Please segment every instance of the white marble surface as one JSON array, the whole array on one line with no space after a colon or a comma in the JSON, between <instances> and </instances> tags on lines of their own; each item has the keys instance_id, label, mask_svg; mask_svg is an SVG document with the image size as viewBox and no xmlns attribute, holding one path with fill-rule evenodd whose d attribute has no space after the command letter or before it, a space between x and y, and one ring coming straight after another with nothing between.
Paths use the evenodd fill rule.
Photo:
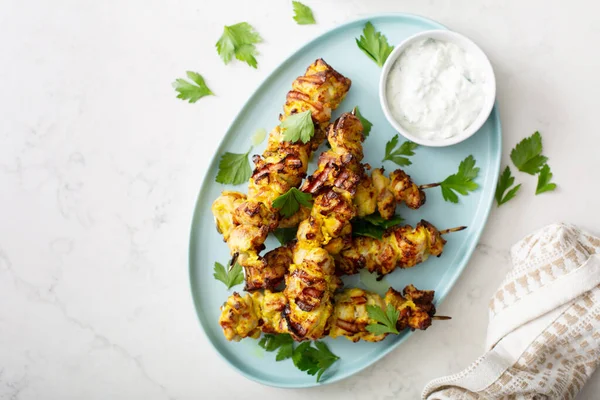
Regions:
<instances>
[{"instance_id":1,"label":"white marble surface","mask_svg":"<svg viewBox=\"0 0 600 400\"><path fill-rule=\"evenodd\" d=\"M598 233L600 214L597 210L600 137L597 130L600 55L594 45L600 41L597 4L591 2L534 0L492 1L304 0L314 9L319 25L301 27L292 23L290 1L255 0L221 1L113 0L5 0L0 3L0 265L0 399L187 399L278 398L415 399L428 379L460 370L482 352L489 298L506 271L509 245L534 229L555 221L573 222ZM499 105L504 129L504 163L516 141L538 129L543 132L545 150L560 188L555 193L534 197L535 178L519 175L523 182L522 194L500 209L494 209L475 255L458 283L439 311L454 316L452 323L434 325L425 335L415 335L395 352L357 376L335 384L307 390L282 390L261 386L238 375L219 358L201 332L188 290L187 247L190 220L196 195L209 160L231 119L259 82L292 51L308 39L348 19L384 11L405 11L429 16L473 38L487 51L497 72ZM264 36L258 71L236 62L225 68L213 47L224 25L246 20ZM218 97L206 98L191 106L176 99L170 83L188 69L201 71ZM594 399L600 384L597 374L578 398Z\"/></svg>"}]
</instances>

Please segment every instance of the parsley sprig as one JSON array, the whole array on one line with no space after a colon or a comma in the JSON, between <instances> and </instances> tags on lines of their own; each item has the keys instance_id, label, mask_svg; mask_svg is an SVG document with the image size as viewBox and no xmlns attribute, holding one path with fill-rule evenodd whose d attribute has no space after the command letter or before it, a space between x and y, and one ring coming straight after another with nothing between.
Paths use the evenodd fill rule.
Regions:
<instances>
[{"instance_id":1,"label":"parsley sprig","mask_svg":"<svg viewBox=\"0 0 600 400\"><path fill-rule=\"evenodd\" d=\"M363 127L363 134L365 138L369 136L373 124L362 115L359 110L359 106L355 107L355 114L356 116L360 121Z\"/></svg>"},{"instance_id":2,"label":"parsley sprig","mask_svg":"<svg viewBox=\"0 0 600 400\"><path fill-rule=\"evenodd\" d=\"M310 110L288 116L280 125L283 133L283 138L285 141L294 143L300 140L304 143L308 143L314 135L314 124L312 120L312 114Z\"/></svg>"},{"instance_id":3,"label":"parsley sprig","mask_svg":"<svg viewBox=\"0 0 600 400\"><path fill-rule=\"evenodd\" d=\"M409 141L405 141L400 145L398 146L399 139L399 135L397 133L392 139L387 142L385 149L385 155L381 162L388 160L393 162L399 166L407 166L413 164L407 157L414 155L414 151L418 146L418 144Z\"/></svg>"},{"instance_id":4,"label":"parsley sprig","mask_svg":"<svg viewBox=\"0 0 600 400\"><path fill-rule=\"evenodd\" d=\"M294 342L292 338L289 334L265 334L258 343L260 347L264 349L268 352L272 352L278 350L276 357L276 361L281 361L292 357L293 350L293 344Z\"/></svg>"},{"instance_id":5,"label":"parsley sprig","mask_svg":"<svg viewBox=\"0 0 600 400\"><path fill-rule=\"evenodd\" d=\"M215 180L219 183L237 185L248 181L252 174L252 170L248 158L248 156L252 149L252 146L247 152L242 154L227 152L222 155L219 163L218 172Z\"/></svg>"},{"instance_id":6,"label":"parsley sprig","mask_svg":"<svg viewBox=\"0 0 600 400\"><path fill-rule=\"evenodd\" d=\"M545 164L542 168L538 176L538 180L536 190L536 195L549 191L555 190L557 186L555 183L550 182L553 176L553 175L548 164Z\"/></svg>"},{"instance_id":7,"label":"parsley sprig","mask_svg":"<svg viewBox=\"0 0 600 400\"><path fill-rule=\"evenodd\" d=\"M537 131L532 135L524 139L519 143L516 146L511 152L510 156L512 161L519 171L534 175L538 173L546 162L549 159L541 154L543 149L541 134Z\"/></svg>"},{"instance_id":8,"label":"parsley sprig","mask_svg":"<svg viewBox=\"0 0 600 400\"><path fill-rule=\"evenodd\" d=\"M496 188L495 194L495 198L497 202L497 206L499 207L503 204L514 198L521 186L521 184L516 185L511 189L504 195L507 189L509 189L514 183L515 178L511 175L511 171L509 166L507 166L504 171L501 175Z\"/></svg>"},{"instance_id":9,"label":"parsley sprig","mask_svg":"<svg viewBox=\"0 0 600 400\"><path fill-rule=\"evenodd\" d=\"M460 164L457 173L449 176L443 181L440 184L442 195L445 201L449 201L453 203L458 203L458 197L456 193L463 195L468 195L468 193L477 189L479 185L473 181L478 175L480 169L475 166L476 162L473 156L469 154Z\"/></svg>"},{"instance_id":10,"label":"parsley sprig","mask_svg":"<svg viewBox=\"0 0 600 400\"><path fill-rule=\"evenodd\" d=\"M243 271L241 266L237 262L229 271L221 264L215 261L214 268L214 278L224 283L228 290L229 289L244 282L244 276Z\"/></svg>"},{"instance_id":11,"label":"parsley sprig","mask_svg":"<svg viewBox=\"0 0 600 400\"><path fill-rule=\"evenodd\" d=\"M297 237L297 227L292 227L290 228L278 228L276 229L272 232L281 245L285 245Z\"/></svg>"},{"instance_id":12,"label":"parsley sprig","mask_svg":"<svg viewBox=\"0 0 600 400\"><path fill-rule=\"evenodd\" d=\"M316 24L311 8L303 4L298 1L292 1L293 5L294 15L293 19L300 25Z\"/></svg>"},{"instance_id":13,"label":"parsley sprig","mask_svg":"<svg viewBox=\"0 0 600 400\"><path fill-rule=\"evenodd\" d=\"M186 74L188 78L192 81L192 83L180 78L175 80L172 85L174 89L178 92L177 98L188 101L190 103L194 103L203 97L214 94L208 87L205 82L203 77L199 74L191 71L187 71Z\"/></svg>"},{"instance_id":14,"label":"parsley sprig","mask_svg":"<svg viewBox=\"0 0 600 400\"><path fill-rule=\"evenodd\" d=\"M279 334L275 335L267 334L259 341L259 346L269 352L277 350L276 361L280 361L292 358L294 364L299 370L304 371L310 375L317 375L317 382L320 382L322 376L325 371L340 358L329 350L328 346L324 343L319 341L312 342L303 342L294 349L294 342L292 338L289 334Z\"/></svg>"},{"instance_id":15,"label":"parsley sprig","mask_svg":"<svg viewBox=\"0 0 600 400\"><path fill-rule=\"evenodd\" d=\"M388 333L395 334L399 333L396 326L400 313L392 304L387 304L385 311L382 307L375 305L367 305L367 310L369 318L374 319L376 323L369 324L366 328L369 332L379 335Z\"/></svg>"},{"instance_id":16,"label":"parsley sprig","mask_svg":"<svg viewBox=\"0 0 600 400\"><path fill-rule=\"evenodd\" d=\"M340 358L332 353L326 344L319 341L314 341L314 347L311 346L312 342L305 342L299 345L293 352L292 359L296 367L300 370L305 372L310 375L317 375L316 382L320 382L323 373L334 363Z\"/></svg>"},{"instance_id":17,"label":"parsley sprig","mask_svg":"<svg viewBox=\"0 0 600 400\"><path fill-rule=\"evenodd\" d=\"M369 22L367 22L363 30L363 34L356 41L359 48L380 67L384 64L386 60L394 48L394 46L390 46L387 40L386 36L375 30L374 26Z\"/></svg>"},{"instance_id":18,"label":"parsley sprig","mask_svg":"<svg viewBox=\"0 0 600 400\"><path fill-rule=\"evenodd\" d=\"M398 213L388 220L383 219L379 213L375 213L364 217L352 220L352 232L354 236L364 236L376 239L381 239L386 230L403 222L404 220Z\"/></svg>"},{"instance_id":19,"label":"parsley sprig","mask_svg":"<svg viewBox=\"0 0 600 400\"><path fill-rule=\"evenodd\" d=\"M538 175L538 179L535 194L538 195L545 192L554 191L557 186L555 183L551 182L553 175L547 162L549 158L542 154L543 149L542 138L540 133L537 130L534 134L521 140L512 150L510 154L510 158L519 171L532 175ZM497 202L498 207L514 198L522 184L515 185L505 196L504 193L508 188L514 184L515 178L511 176L510 168L507 166L500 176L496 189L495 197Z\"/></svg>"},{"instance_id":20,"label":"parsley sprig","mask_svg":"<svg viewBox=\"0 0 600 400\"><path fill-rule=\"evenodd\" d=\"M232 60L233 56L239 60L245 62L253 68L257 68L257 61L255 57L258 53L254 45L262 41L262 39L252 26L246 22L243 22L225 27L222 35L216 44L217 51L226 65Z\"/></svg>"},{"instance_id":21,"label":"parsley sprig","mask_svg":"<svg viewBox=\"0 0 600 400\"><path fill-rule=\"evenodd\" d=\"M284 194L276 198L272 203L272 207L279 209L280 214L284 217L289 217L295 214L299 209L301 205L311 208L312 206L312 195L309 193L305 193L294 187Z\"/></svg>"}]
</instances>

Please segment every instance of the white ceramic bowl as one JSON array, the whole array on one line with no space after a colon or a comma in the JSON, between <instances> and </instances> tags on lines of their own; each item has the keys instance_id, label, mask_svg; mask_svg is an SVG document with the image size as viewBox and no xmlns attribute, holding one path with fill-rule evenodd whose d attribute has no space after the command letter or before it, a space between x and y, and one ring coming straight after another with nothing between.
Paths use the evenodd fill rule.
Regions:
<instances>
[{"instance_id":1,"label":"white ceramic bowl","mask_svg":"<svg viewBox=\"0 0 600 400\"><path fill-rule=\"evenodd\" d=\"M493 108L495 101L496 89L495 76L490 61L484 53L474 42L462 35L452 31L446 30L431 30L418 33L408 38L395 47L383 66L380 79L379 90L380 102L385 115L392 126L407 139L424 146L440 147L449 146L464 141L478 131L488 118ZM388 103L386 89L387 78L392 66L408 46L415 42L428 38L454 43L463 49L474 58L475 62L479 65L486 77L484 87L484 103L478 116L469 127L460 134L449 138L441 139L428 139L419 137L412 134L395 119L390 110Z\"/></svg>"}]
</instances>

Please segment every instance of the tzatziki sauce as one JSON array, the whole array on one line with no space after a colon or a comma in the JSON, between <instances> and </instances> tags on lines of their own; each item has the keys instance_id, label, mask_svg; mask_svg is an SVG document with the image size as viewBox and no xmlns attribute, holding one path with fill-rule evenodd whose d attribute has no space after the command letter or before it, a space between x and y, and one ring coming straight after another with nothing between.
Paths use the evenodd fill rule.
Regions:
<instances>
[{"instance_id":1,"label":"tzatziki sauce","mask_svg":"<svg viewBox=\"0 0 600 400\"><path fill-rule=\"evenodd\" d=\"M406 48L392 66L387 77L386 95L390 111L396 121L411 134L425 139L438 140L449 138L460 134L472 124L481 111L485 100L484 86L485 76L482 70L475 62L474 58L454 43L429 38L414 43Z\"/></svg>"}]
</instances>

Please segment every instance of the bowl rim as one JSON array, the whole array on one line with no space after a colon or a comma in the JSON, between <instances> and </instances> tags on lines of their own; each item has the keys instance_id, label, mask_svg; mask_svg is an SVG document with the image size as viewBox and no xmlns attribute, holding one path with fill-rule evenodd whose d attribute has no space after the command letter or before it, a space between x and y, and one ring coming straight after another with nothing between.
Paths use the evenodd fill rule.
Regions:
<instances>
[{"instance_id":1,"label":"bowl rim","mask_svg":"<svg viewBox=\"0 0 600 400\"><path fill-rule=\"evenodd\" d=\"M460 143L474 135L483 125L487 120L492 111L496 99L496 83L495 74L491 62L485 53L477 44L467 37L457 32L445 29L435 29L420 32L408 37L398 44L390 54L384 64L380 75L379 88L380 105L387 120L401 135L415 143L425 146L434 147L445 147ZM386 83L391 68L398 58L409 45L420 39L433 36L438 36L433 39L451 41L479 59L485 74L490 83L487 89L486 98L479 114L469 127L460 134L449 138L438 140L419 137L409 132L393 117L388 104Z\"/></svg>"}]
</instances>

